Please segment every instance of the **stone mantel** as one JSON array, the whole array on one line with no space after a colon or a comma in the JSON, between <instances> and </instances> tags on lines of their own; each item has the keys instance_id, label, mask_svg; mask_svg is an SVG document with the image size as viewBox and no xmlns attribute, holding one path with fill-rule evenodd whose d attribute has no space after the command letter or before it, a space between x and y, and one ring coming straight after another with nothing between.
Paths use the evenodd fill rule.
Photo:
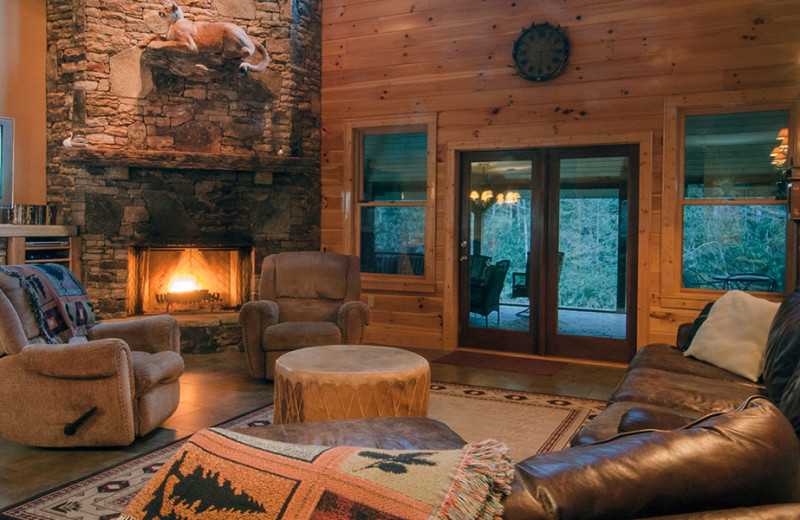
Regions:
<instances>
[{"instance_id":1,"label":"stone mantel","mask_svg":"<svg viewBox=\"0 0 800 520\"><path fill-rule=\"evenodd\" d=\"M111 148L87 147L64 148L61 154L62 163L90 166L122 166L161 169L194 170L244 171L265 172L305 172L316 167L317 163L314 159L299 157L286 157L251 154L231 154L175 151L132 150Z\"/></svg>"}]
</instances>

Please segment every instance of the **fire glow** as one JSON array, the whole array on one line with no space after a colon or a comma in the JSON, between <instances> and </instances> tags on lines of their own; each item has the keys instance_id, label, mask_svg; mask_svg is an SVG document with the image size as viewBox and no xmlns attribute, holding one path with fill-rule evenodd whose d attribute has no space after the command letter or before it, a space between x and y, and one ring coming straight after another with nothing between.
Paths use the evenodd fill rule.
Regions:
<instances>
[{"instance_id":1,"label":"fire glow","mask_svg":"<svg viewBox=\"0 0 800 520\"><path fill-rule=\"evenodd\" d=\"M201 289L197 282L196 278L189 275L184 274L173 277L169 284L168 293L184 293L194 291Z\"/></svg>"}]
</instances>

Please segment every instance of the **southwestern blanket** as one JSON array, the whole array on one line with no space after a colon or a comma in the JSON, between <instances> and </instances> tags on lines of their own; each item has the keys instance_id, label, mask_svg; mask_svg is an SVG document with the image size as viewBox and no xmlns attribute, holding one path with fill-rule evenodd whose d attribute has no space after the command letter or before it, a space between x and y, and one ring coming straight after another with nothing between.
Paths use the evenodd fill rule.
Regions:
<instances>
[{"instance_id":1,"label":"southwestern blanket","mask_svg":"<svg viewBox=\"0 0 800 520\"><path fill-rule=\"evenodd\" d=\"M95 313L91 302L82 285L69 269L59 264L46 263L8 266L0 266L2 271L19 279L30 300L31 309L35 316L43 337L50 343L67 343L74 338L85 339L87 329L95 323Z\"/></svg>"},{"instance_id":2,"label":"southwestern blanket","mask_svg":"<svg viewBox=\"0 0 800 520\"><path fill-rule=\"evenodd\" d=\"M386 450L346 446L329 447L296 445L255 438L222 429L210 428L194 434L155 475L121 515L119 520L147 520L166 519L183 520L228 518L273 520L282 518L291 519L335 520L345 518L368 518L378 520L421 519L493 519L502 513L501 499L510 493L513 470L508 448L504 444L491 440L472 443L459 450Z\"/></svg>"}]
</instances>

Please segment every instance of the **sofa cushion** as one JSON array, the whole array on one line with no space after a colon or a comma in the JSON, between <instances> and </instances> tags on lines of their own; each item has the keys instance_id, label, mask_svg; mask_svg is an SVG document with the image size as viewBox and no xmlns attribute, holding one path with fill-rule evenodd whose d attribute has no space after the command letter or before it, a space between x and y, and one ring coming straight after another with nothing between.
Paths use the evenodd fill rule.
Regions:
<instances>
[{"instance_id":1,"label":"sofa cushion","mask_svg":"<svg viewBox=\"0 0 800 520\"><path fill-rule=\"evenodd\" d=\"M751 395L764 395L763 387L747 382L742 384L694 375L668 372L663 370L646 368L638 368L627 372L622 381L610 398L610 402L624 401L628 402L645 403L667 407L696 411L702 414L733 410Z\"/></svg>"},{"instance_id":2,"label":"sofa cushion","mask_svg":"<svg viewBox=\"0 0 800 520\"><path fill-rule=\"evenodd\" d=\"M593 443L611 438L625 431L634 431L640 429L664 429L668 427L662 422L656 425L650 422L646 425L639 423L637 427L631 424L631 414L644 408L651 411L651 419L658 413L667 415L680 415L687 419L680 425L685 425L707 414L691 410L678 409L671 407L621 401L612 403L596 417L575 434L570 440L570 446L578 446Z\"/></svg>"},{"instance_id":3,"label":"sofa cushion","mask_svg":"<svg viewBox=\"0 0 800 520\"><path fill-rule=\"evenodd\" d=\"M716 301L710 310L707 318L697 331L689 347L684 354L713 364L754 381L759 379L763 370L767 339L771 324L779 305L773 302L752 296L742 291L729 291Z\"/></svg>"},{"instance_id":4,"label":"sofa cushion","mask_svg":"<svg viewBox=\"0 0 800 520\"><path fill-rule=\"evenodd\" d=\"M662 370L672 373L686 374L732 382L753 386L757 384L743 377L711 364L691 357L687 357L678 349L665 344L650 344L639 350L629 364L629 370L641 368L649 368Z\"/></svg>"},{"instance_id":5,"label":"sofa cushion","mask_svg":"<svg viewBox=\"0 0 800 520\"><path fill-rule=\"evenodd\" d=\"M728 507L742 507L785 502L793 499L797 483L800 460L797 438L782 413L764 397L756 397L745 402L735 411L708 416L681 429L665 431L645 431L620 435L601 442L545 454L535 455L517 464L517 477L512 494L506 502L505 514L508 519L603 518L623 519Z\"/></svg>"}]
</instances>

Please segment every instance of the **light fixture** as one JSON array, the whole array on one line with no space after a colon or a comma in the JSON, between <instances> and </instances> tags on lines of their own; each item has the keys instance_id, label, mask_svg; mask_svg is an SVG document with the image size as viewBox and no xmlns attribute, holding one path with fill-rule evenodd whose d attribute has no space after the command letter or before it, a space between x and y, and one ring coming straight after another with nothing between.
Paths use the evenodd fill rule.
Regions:
<instances>
[{"instance_id":1,"label":"light fixture","mask_svg":"<svg viewBox=\"0 0 800 520\"><path fill-rule=\"evenodd\" d=\"M776 138L780 142L779 145L774 148L770 154L772 158L771 164L772 164L779 168L783 167L787 163L788 145L789 138L788 133L788 128L782 128Z\"/></svg>"}]
</instances>

